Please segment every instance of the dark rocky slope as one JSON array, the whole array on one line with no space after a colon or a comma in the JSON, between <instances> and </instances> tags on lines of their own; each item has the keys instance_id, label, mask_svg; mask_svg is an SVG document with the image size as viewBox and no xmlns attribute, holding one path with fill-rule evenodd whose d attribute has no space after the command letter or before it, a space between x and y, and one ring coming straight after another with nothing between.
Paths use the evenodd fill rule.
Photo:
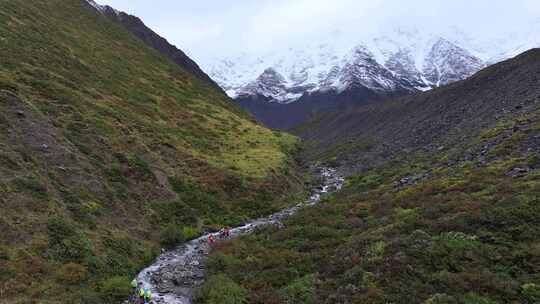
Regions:
<instances>
[{"instance_id":1,"label":"dark rocky slope","mask_svg":"<svg viewBox=\"0 0 540 304\"><path fill-rule=\"evenodd\" d=\"M527 111L539 103L540 95L540 50L534 49L515 58L492 66L483 70L466 80L458 82L427 92L379 103L356 107L345 112L328 113L315 117L308 123L296 128L295 132L306 140L310 147L307 153L313 159L333 160L345 165L355 167L364 167L374 161L382 161L400 153L421 150L426 152L453 148L478 134L480 130L494 126L502 119L512 114Z\"/></svg>"},{"instance_id":2,"label":"dark rocky slope","mask_svg":"<svg viewBox=\"0 0 540 304\"><path fill-rule=\"evenodd\" d=\"M348 109L381 101L393 97L411 94L407 91L400 91L385 93L376 92L362 85L358 85L343 92L339 93L335 91L317 92L309 94L305 94L298 100L292 103L284 104L273 102L269 102L269 99L261 95L249 96L241 96L235 99L241 107L254 115L254 117L268 127L278 129L291 129L307 121L314 114L319 114L336 111L347 112Z\"/></svg>"}]
</instances>

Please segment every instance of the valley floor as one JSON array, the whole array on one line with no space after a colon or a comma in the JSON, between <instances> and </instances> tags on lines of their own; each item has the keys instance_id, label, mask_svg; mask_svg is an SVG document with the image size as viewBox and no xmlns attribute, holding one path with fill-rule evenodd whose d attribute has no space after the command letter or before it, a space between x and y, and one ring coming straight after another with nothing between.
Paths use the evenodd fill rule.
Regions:
<instances>
[{"instance_id":1,"label":"valley floor","mask_svg":"<svg viewBox=\"0 0 540 304\"><path fill-rule=\"evenodd\" d=\"M343 190L325 198L321 204L302 211L285 222L284 229L269 227L260 232L220 246L212 254L207 263L209 278L197 303L470 303L540 303L540 112L538 108L528 114L500 122L497 127L485 130L469 144L459 148L468 151L457 161L445 149L429 155L421 154L405 156L348 179ZM234 286L235 293L229 293L221 286Z\"/></svg>"}]
</instances>

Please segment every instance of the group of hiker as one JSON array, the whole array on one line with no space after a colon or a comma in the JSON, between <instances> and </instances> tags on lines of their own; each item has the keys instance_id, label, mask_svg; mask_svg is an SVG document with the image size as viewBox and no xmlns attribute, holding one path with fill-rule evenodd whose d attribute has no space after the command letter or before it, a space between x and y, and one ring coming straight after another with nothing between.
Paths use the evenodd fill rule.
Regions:
<instances>
[{"instance_id":1,"label":"group of hiker","mask_svg":"<svg viewBox=\"0 0 540 304\"><path fill-rule=\"evenodd\" d=\"M146 304L151 303L152 297L152 293L150 289L146 288L143 287L142 284L138 283L136 279L134 279L131 283L134 293L134 301L132 302L139 304Z\"/></svg>"},{"instance_id":2,"label":"group of hiker","mask_svg":"<svg viewBox=\"0 0 540 304\"><path fill-rule=\"evenodd\" d=\"M222 228L219 232L219 235L220 239L226 239L230 237L230 232L231 228L227 226L227 227ZM212 244L215 243L216 240L214 235L213 234L209 234L208 237L208 243Z\"/></svg>"},{"instance_id":3,"label":"group of hiker","mask_svg":"<svg viewBox=\"0 0 540 304\"><path fill-rule=\"evenodd\" d=\"M146 304L151 303L152 298L152 294L150 289L144 288L142 284L133 279L131 283L134 293L133 300L132 302L139 304ZM223 228L219 231L219 235L220 239L226 239L230 237L231 228L227 226ZM215 243L216 240L214 234L209 234L208 238L208 242L211 244Z\"/></svg>"}]
</instances>

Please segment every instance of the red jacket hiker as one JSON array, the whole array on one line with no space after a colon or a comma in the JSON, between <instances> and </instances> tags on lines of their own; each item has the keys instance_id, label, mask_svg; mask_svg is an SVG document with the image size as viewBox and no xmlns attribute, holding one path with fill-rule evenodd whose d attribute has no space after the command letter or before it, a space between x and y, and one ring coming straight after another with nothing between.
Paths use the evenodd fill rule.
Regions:
<instances>
[{"instance_id":1,"label":"red jacket hiker","mask_svg":"<svg viewBox=\"0 0 540 304\"><path fill-rule=\"evenodd\" d=\"M208 242L211 244L215 242L214 236L211 234L208 236Z\"/></svg>"}]
</instances>

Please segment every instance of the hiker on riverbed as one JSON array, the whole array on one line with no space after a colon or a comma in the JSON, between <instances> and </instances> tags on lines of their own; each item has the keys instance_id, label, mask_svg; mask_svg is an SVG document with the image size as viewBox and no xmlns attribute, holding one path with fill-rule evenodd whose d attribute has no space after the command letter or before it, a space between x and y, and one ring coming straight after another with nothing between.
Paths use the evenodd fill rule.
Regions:
<instances>
[{"instance_id":1,"label":"hiker on riverbed","mask_svg":"<svg viewBox=\"0 0 540 304\"><path fill-rule=\"evenodd\" d=\"M131 297L130 298L129 303L139 303L140 301L138 295L138 290L140 285L135 278L131 281L131 285L133 293Z\"/></svg>"},{"instance_id":2,"label":"hiker on riverbed","mask_svg":"<svg viewBox=\"0 0 540 304\"><path fill-rule=\"evenodd\" d=\"M230 237L230 227L227 226L223 228L220 231L220 238L225 239Z\"/></svg>"},{"instance_id":3,"label":"hiker on riverbed","mask_svg":"<svg viewBox=\"0 0 540 304\"><path fill-rule=\"evenodd\" d=\"M145 290L142 286L140 287L139 288L137 293L139 300L139 302L137 302L141 304L145 303Z\"/></svg>"},{"instance_id":4,"label":"hiker on riverbed","mask_svg":"<svg viewBox=\"0 0 540 304\"><path fill-rule=\"evenodd\" d=\"M208 242L209 244L213 244L215 242L215 238L214 238L213 234L209 234L208 238Z\"/></svg>"},{"instance_id":5,"label":"hiker on riverbed","mask_svg":"<svg viewBox=\"0 0 540 304\"><path fill-rule=\"evenodd\" d=\"M230 226L226 226L225 229L225 235L228 239L230 236L231 228Z\"/></svg>"},{"instance_id":6,"label":"hiker on riverbed","mask_svg":"<svg viewBox=\"0 0 540 304\"><path fill-rule=\"evenodd\" d=\"M151 290L149 289L145 289L144 299L144 303L147 304L147 303L151 303L152 295Z\"/></svg>"}]
</instances>

